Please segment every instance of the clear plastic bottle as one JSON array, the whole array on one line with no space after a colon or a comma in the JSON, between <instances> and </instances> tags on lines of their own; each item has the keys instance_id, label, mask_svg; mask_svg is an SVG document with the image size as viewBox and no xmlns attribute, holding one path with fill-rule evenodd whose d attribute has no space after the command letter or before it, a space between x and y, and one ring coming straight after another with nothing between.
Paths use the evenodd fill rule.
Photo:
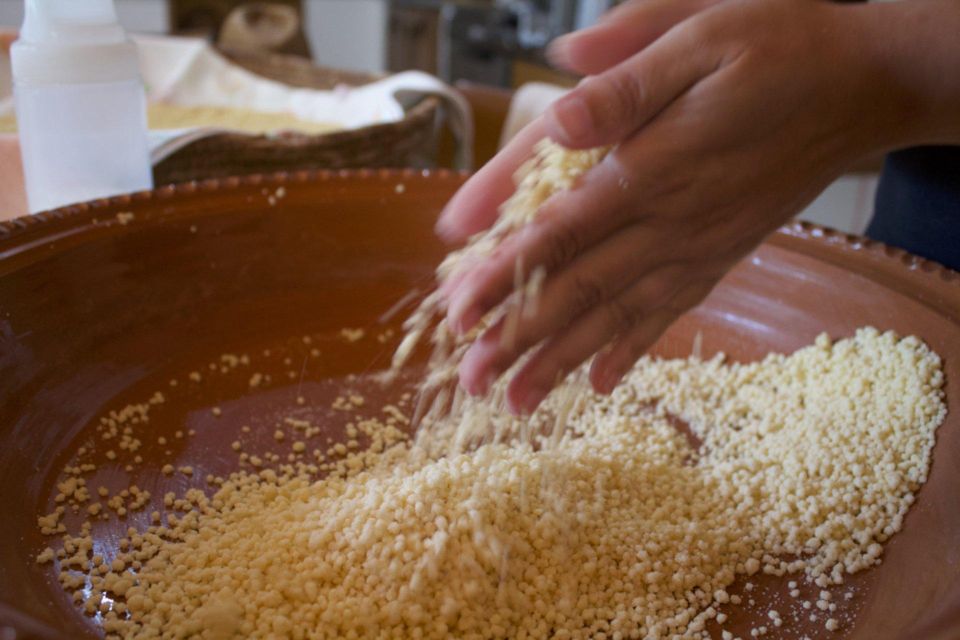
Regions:
<instances>
[{"instance_id":1,"label":"clear plastic bottle","mask_svg":"<svg viewBox=\"0 0 960 640\"><path fill-rule=\"evenodd\" d=\"M11 50L17 120L30 212L36 212L80 201L153 187L147 137L144 88L139 73L136 48L118 23L113 0L26 0L25 18L20 35Z\"/></svg>"}]
</instances>

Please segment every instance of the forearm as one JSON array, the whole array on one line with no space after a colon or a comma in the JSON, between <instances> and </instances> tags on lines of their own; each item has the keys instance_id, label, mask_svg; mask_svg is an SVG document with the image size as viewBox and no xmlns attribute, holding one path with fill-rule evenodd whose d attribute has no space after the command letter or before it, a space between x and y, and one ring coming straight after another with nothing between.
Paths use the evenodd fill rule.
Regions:
<instances>
[{"instance_id":1,"label":"forearm","mask_svg":"<svg viewBox=\"0 0 960 640\"><path fill-rule=\"evenodd\" d=\"M875 76L873 99L864 104L864 109L876 113L885 130L878 137L885 150L925 144L960 144L960 0L912 0L852 7L838 7L838 11L848 13L843 22L854 30L852 41L867 59L867 70Z\"/></svg>"}]
</instances>

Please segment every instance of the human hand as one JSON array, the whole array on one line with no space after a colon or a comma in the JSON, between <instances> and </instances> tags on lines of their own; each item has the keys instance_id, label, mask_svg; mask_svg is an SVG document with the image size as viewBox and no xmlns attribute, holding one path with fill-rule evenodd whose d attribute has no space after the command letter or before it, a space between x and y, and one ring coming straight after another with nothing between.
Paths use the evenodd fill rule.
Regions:
<instances>
[{"instance_id":1,"label":"human hand","mask_svg":"<svg viewBox=\"0 0 960 640\"><path fill-rule=\"evenodd\" d=\"M676 317L699 302L731 267L779 225L798 212L850 163L863 155L892 146L902 103L888 91L881 72L858 46L867 35L860 21L861 9L804 0L634 0L595 28L566 37L554 50L554 58L570 69L594 75L556 104L468 182L446 208L437 229L446 239L461 240L493 223L497 207L511 192L510 176L529 155L532 144L545 135L570 148L619 145L574 188L551 199L533 223L504 242L496 253L463 275L449 293L448 320L455 331L466 332L512 291L516 261L521 257L528 273L541 264L548 273L537 312L522 317L509 344L501 340L503 324L493 326L477 339L460 364L461 383L470 393L481 394L528 349L539 347L510 383L506 395L513 411L526 412L535 408L560 378L596 353L589 375L595 390L607 393Z\"/></svg>"}]
</instances>

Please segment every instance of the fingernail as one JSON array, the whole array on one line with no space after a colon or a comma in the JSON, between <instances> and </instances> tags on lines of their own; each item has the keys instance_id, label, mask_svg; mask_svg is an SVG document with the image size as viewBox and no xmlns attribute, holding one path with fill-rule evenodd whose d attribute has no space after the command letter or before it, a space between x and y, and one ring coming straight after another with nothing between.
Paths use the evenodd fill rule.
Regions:
<instances>
[{"instance_id":1,"label":"fingernail","mask_svg":"<svg viewBox=\"0 0 960 640\"><path fill-rule=\"evenodd\" d=\"M448 293L447 317L449 326L459 335L463 335L475 327L481 320L484 314L478 303L474 288L463 286L462 281L456 287L452 286Z\"/></svg>"},{"instance_id":2,"label":"fingernail","mask_svg":"<svg viewBox=\"0 0 960 640\"><path fill-rule=\"evenodd\" d=\"M481 318L480 312L474 307L470 307L464 311L458 320L458 325L457 330L462 335L472 330L479 322Z\"/></svg>"},{"instance_id":3,"label":"fingernail","mask_svg":"<svg viewBox=\"0 0 960 640\"><path fill-rule=\"evenodd\" d=\"M434 228L436 234L445 241L453 241L455 237L453 226L450 220L450 216L444 211L439 218Z\"/></svg>"},{"instance_id":4,"label":"fingernail","mask_svg":"<svg viewBox=\"0 0 960 640\"><path fill-rule=\"evenodd\" d=\"M607 370L600 375L597 386L595 389L598 393L605 395L610 395L617 386L622 378L622 375L614 371Z\"/></svg>"},{"instance_id":5,"label":"fingernail","mask_svg":"<svg viewBox=\"0 0 960 640\"><path fill-rule=\"evenodd\" d=\"M466 369L466 358L461 364L459 375L461 385L467 392L470 396L483 396L488 393L497 379L498 375L495 371L488 371L479 375L470 376L465 374Z\"/></svg>"},{"instance_id":6,"label":"fingernail","mask_svg":"<svg viewBox=\"0 0 960 640\"><path fill-rule=\"evenodd\" d=\"M569 49L567 44L570 39L567 35L556 37L548 46L545 53L548 60L552 66L566 69L569 68Z\"/></svg>"},{"instance_id":7,"label":"fingernail","mask_svg":"<svg viewBox=\"0 0 960 640\"><path fill-rule=\"evenodd\" d=\"M575 143L588 135L592 128L592 117L586 102L581 96L574 92L563 97L554 104L552 109L553 121L567 140Z\"/></svg>"},{"instance_id":8,"label":"fingernail","mask_svg":"<svg viewBox=\"0 0 960 640\"><path fill-rule=\"evenodd\" d=\"M498 377L496 373L490 372L484 377L481 382L481 390L480 394L484 395L488 394L490 390L496 381Z\"/></svg>"},{"instance_id":9,"label":"fingernail","mask_svg":"<svg viewBox=\"0 0 960 640\"><path fill-rule=\"evenodd\" d=\"M465 273L461 270L455 270L439 283L437 291L444 302L447 308L459 289L465 278Z\"/></svg>"},{"instance_id":10,"label":"fingernail","mask_svg":"<svg viewBox=\"0 0 960 640\"><path fill-rule=\"evenodd\" d=\"M447 312L448 323L451 329L458 335L463 335L473 325L468 323L472 316L475 312L467 306L469 302L466 295L456 290L450 293Z\"/></svg>"},{"instance_id":11,"label":"fingernail","mask_svg":"<svg viewBox=\"0 0 960 640\"><path fill-rule=\"evenodd\" d=\"M467 311L456 314L448 312L448 324L456 336L461 338L471 330L476 324L476 320L472 311Z\"/></svg>"},{"instance_id":12,"label":"fingernail","mask_svg":"<svg viewBox=\"0 0 960 640\"><path fill-rule=\"evenodd\" d=\"M442 300L446 301L448 308L451 294L455 289L454 285L452 282L450 277L440 282L437 287L437 292Z\"/></svg>"},{"instance_id":13,"label":"fingernail","mask_svg":"<svg viewBox=\"0 0 960 640\"><path fill-rule=\"evenodd\" d=\"M481 379L474 380L468 384L461 376L461 384L470 396L477 397L486 395L495 380Z\"/></svg>"},{"instance_id":14,"label":"fingernail","mask_svg":"<svg viewBox=\"0 0 960 640\"><path fill-rule=\"evenodd\" d=\"M452 202L449 202L441 212L434 227L435 232L442 240L452 243L458 241L460 236L456 221L455 209L451 207Z\"/></svg>"}]
</instances>

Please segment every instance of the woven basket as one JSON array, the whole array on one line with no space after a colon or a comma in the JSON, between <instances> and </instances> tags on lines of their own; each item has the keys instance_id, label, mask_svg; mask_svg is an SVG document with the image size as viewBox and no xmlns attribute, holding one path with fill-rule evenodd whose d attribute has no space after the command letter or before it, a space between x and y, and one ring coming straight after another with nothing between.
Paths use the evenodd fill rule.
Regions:
<instances>
[{"instance_id":1,"label":"woven basket","mask_svg":"<svg viewBox=\"0 0 960 640\"><path fill-rule=\"evenodd\" d=\"M428 168L436 166L436 160L440 106L437 98L426 98L408 110L402 121L315 135L287 132L276 135L256 135L237 132L217 134L196 140L154 166L155 184L167 184L200 179L295 170L400 167ZM304 59L292 56L251 54L234 51L220 51L235 63L256 74L294 86L328 90L339 84L360 85L376 80L376 76L334 70L317 66Z\"/></svg>"}]
</instances>

